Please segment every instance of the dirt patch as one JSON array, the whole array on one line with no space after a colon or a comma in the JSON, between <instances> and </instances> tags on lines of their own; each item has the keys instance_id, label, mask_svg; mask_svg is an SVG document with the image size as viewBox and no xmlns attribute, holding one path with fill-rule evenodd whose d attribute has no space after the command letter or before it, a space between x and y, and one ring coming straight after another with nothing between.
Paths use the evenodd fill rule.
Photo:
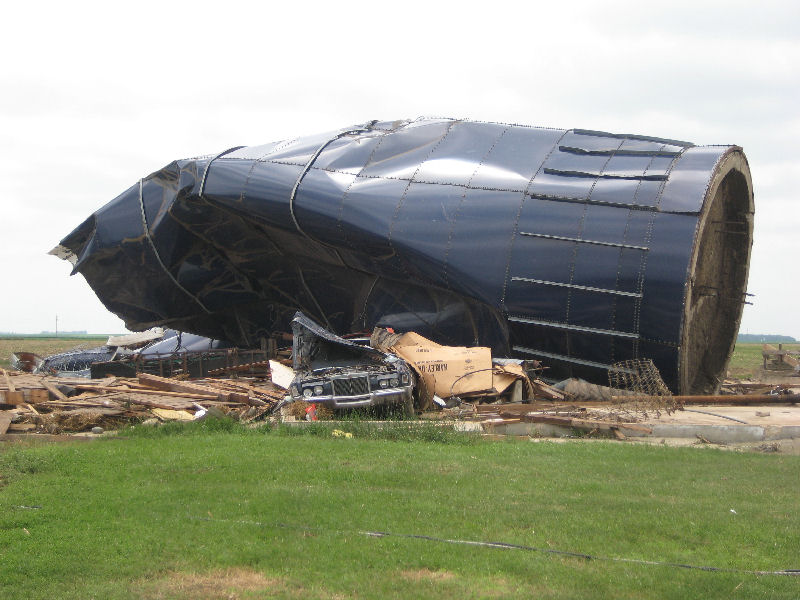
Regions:
<instances>
[{"instance_id":1,"label":"dirt patch","mask_svg":"<svg viewBox=\"0 0 800 600\"><path fill-rule=\"evenodd\" d=\"M413 570L405 570L400 572L401 577L411 581L429 581L433 582L448 581L455 579L457 577L454 573L447 571L434 571L424 568L425 569Z\"/></svg>"},{"instance_id":2,"label":"dirt patch","mask_svg":"<svg viewBox=\"0 0 800 600\"><path fill-rule=\"evenodd\" d=\"M486 598L531 597L541 597L540 590L524 589L516 589L507 579L500 577L482 577L476 583L461 579L455 572L440 570L432 570L425 568L416 570L404 570L399 572L399 577L411 582L434 585L442 596L457 597L474 593L475 589L466 589L474 584L480 590L479 597Z\"/></svg>"},{"instance_id":3,"label":"dirt patch","mask_svg":"<svg viewBox=\"0 0 800 600\"><path fill-rule=\"evenodd\" d=\"M139 597L153 600L167 598L236 600L240 598L283 596L294 593L300 594L301 590L292 590L287 586L285 581L279 578L270 578L257 571L241 567L236 567L200 573L174 572L160 578L141 582L138 587Z\"/></svg>"}]
</instances>

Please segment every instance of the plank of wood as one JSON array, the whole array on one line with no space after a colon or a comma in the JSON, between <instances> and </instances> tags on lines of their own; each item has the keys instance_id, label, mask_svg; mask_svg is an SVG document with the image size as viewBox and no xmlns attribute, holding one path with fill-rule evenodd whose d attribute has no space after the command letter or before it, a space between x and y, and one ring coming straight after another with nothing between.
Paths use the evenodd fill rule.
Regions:
<instances>
[{"instance_id":1,"label":"plank of wood","mask_svg":"<svg viewBox=\"0 0 800 600\"><path fill-rule=\"evenodd\" d=\"M252 390L256 393L266 396L272 399L281 400L286 396L286 392L282 390L274 390L266 388L261 387L253 386Z\"/></svg>"},{"instance_id":2,"label":"plank of wood","mask_svg":"<svg viewBox=\"0 0 800 600\"><path fill-rule=\"evenodd\" d=\"M193 414L185 410L175 410L154 408L150 411L162 421L176 420L179 421L191 421L195 418Z\"/></svg>"},{"instance_id":3,"label":"plank of wood","mask_svg":"<svg viewBox=\"0 0 800 600\"><path fill-rule=\"evenodd\" d=\"M67 401L70 399L64 394L59 390L57 386L47 380L43 378L40 383L52 394L58 399Z\"/></svg>"},{"instance_id":4,"label":"plank of wood","mask_svg":"<svg viewBox=\"0 0 800 600\"><path fill-rule=\"evenodd\" d=\"M26 432L31 431L36 429L36 425L32 423L19 423L15 424L13 423L8 426L7 431L10 432Z\"/></svg>"},{"instance_id":5,"label":"plank of wood","mask_svg":"<svg viewBox=\"0 0 800 600\"><path fill-rule=\"evenodd\" d=\"M213 369L208 371L209 374L218 374L228 372L240 371L244 371L249 370L255 368L263 368L269 366L269 361L256 361L258 362L247 363L235 366Z\"/></svg>"},{"instance_id":6,"label":"plank of wood","mask_svg":"<svg viewBox=\"0 0 800 600\"><path fill-rule=\"evenodd\" d=\"M620 428L647 433L652 433L652 429L643 425L630 423L615 423L591 419L582 419L565 416L551 415L527 415L524 420L537 423L543 423L585 430L591 430L595 429L605 431L612 431Z\"/></svg>"},{"instance_id":7,"label":"plank of wood","mask_svg":"<svg viewBox=\"0 0 800 600\"><path fill-rule=\"evenodd\" d=\"M119 396L127 393L131 393L131 390L118 390L112 392L93 394L84 393L79 395L68 398L66 402L69 403L74 403L84 401L92 401L104 398Z\"/></svg>"},{"instance_id":8,"label":"plank of wood","mask_svg":"<svg viewBox=\"0 0 800 600\"><path fill-rule=\"evenodd\" d=\"M11 423L12 417L12 413L9 411L0 411L0 435L5 434L9 427Z\"/></svg>"},{"instance_id":9,"label":"plank of wood","mask_svg":"<svg viewBox=\"0 0 800 600\"><path fill-rule=\"evenodd\" d=\"M564 426L569 428L572 424L573 419L571 417L552 415L526 415L524 418L525 421Z\"/></svg>"},{"instance_id":10,"label":"plank of wood","mask_svg":"<svg viewBox=\"0 0 800 600\"><path fill-rule=\"evenodd\" d=\"M0 372L1 370L6 382L7 387L10 392L15 392L16 390L15 386L14 386L8 373L5 369L0 368Z\"/></svg>"},{"instance_id":11,"label":"plank of wood","mask_svg":"<svg viewBox=\"0 0 800 600\"><path fill-rule=\"evenodd\" d=\"M34 403L45 402L49 400L49 391L46 389L39 388L37 389L30 389L28 392L28 403Z\"/></svg>"},{"instance_id":12,"label":"plank of wood","mask_svg":"<svg viewBox=\"0 0 800 600\"><path fill-rule=\"evenodd\" d=\"M197 394L207 396L215 396L217 400L224 402L231 402L259 406L263 405L263 401L251 397L246 393L227 391L223 390L211 385L192 382L178 381L158 376L147 374L140 374L138 377L139 383L146 385L154 389L179 393L184 397L188 397L189 394Z\"/></svg>"},{"instance_id":13,"label":"plank of wood","mask_svg":"<svg viewBox=\"0 0 800 600\"><path fill-rule=\"evenodd\" d=\"M762 347L762 354L766 359L771 355L778 353L778 349L774 346L770 344L763 344Z\"/></svg>"},{"instance_id":14,"label":"plank of wood","mask_svg":"<svg viewBox=\"0 0 800 600\"><path fill-rule=\"evenodd\" d=\"M551 400L563 401L566 395L560 390L558 390L538 379L531 381L534 392L534 396L544 397Z\"/></svg>"},{"instance_id":15,"label":"plank of wood","mask_svg":"<svg viewBox=\"0 0 800 600\"><path fill-rule=\"evenodd\" d=\"M55 410L62 409L71 410L81 408L105 408L110 407L115 408L119 408L122 406L109 401L99 402L77 402L75 401L65 402L57 400L53 400L46 403L44 407ZM40 403L40 408L44 408L43 407Z\"/></svg>"},{"instance_id":16,"label":"plank of wood","mask_svg":"<svg viewBox=\"0 0 800 600\"><path fill-rule=\"evenodd\" d=\"M630 423L620 423L619 426L620 428L652 434L653 430L649 427L643 425Z\"/></svg>"},{"instance_id":17,"label":"plank of wood","mask_svg":"<svg viewBox=\"0 0 800 600\"><path fill-rule=\"evenodd\" d=\"M160 408L170 410L185 410L194 408L194 405L189 401L182 403L177 402L170 404L163 402L158 402L146 399L138 398L134 396L124 396L118 398L119 401L154 408Z\"/></svg>"},{"instance_id":18,"label":"plank of wood","mask_svg":"<svg viewBox=\"0 0 800 600\"><path fill-rule=\"evenodd\" d=\"M220 400L225 401L229 400L228 394L224 392L220 392L209 386L193 383L183 381L179 381L159 376L142 373L138 377L139 383L154 389L175 392L182 392L196 394L214 395L218 396Z\"/></svg>"},{"instance_id":19,"label":"plank of wood","mask_svg":"<svg viewBox=\"0 0 800 600\"><path fill-rule=\"evenodd\" d=\"M229 380L202 380L202 382L193 382L228 396L228 401L253 405L259 405L258 403L254 404L251 401L251 387L248 385L241 385Z\"/></svg>"},{"instance_id":20,"label":"plank of wood","mask_svg":"<svg viewBox=\"0 0 800 600\"><path fill-rule=\"evenodd\" d=\"M24 395L22 391L9 391L0 391L0 402L11 405L20 405L25 403Z\"/></svg>"},{"instance_id":21,"label":"plank of wood","mask_svg":"<svg viewBox=\"0 0 800 600\"><path fill-rule=\"evenodd\" d=\"M220 394L206 393L202 394L183 392L174 392L137 386L116 386L120 389L114 388L108 388L115 391L110 393L115 393L118 391L124 393L133 393L166 397L172 397L189 398L205 400L217 400ZM94 386L80 386L74 386L78 389L86 389L92 391L98 391L103 388L98 388Z\"/></svg>"}]
</instances>

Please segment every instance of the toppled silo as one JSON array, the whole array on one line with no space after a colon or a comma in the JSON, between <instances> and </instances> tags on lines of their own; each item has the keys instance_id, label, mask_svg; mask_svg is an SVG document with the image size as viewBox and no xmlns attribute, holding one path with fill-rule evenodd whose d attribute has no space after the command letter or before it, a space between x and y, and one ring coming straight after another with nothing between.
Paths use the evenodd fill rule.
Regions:
<instances>
[{"instance_id":1,"label":"toppled silo","mask_svg":"<svg viewBox=\"0 0 800 600\"><path fill-rule=\"evenodd\" d=\"M252 347L272 331L285 331L298 308L339 334L380 326L419 333L442 344L491 346L494 355L542 359L553 376L574 375L605 384L610 363L640 357L653 359L669 386L678 393L713 392L725 370L738 328L747 280L753 221L752 187L746 157L737 146L704 146L653 137L441 119L371 123L326 134L228 150L217 155L177 161L141 180L86 220L52 252L74 263L73 273L82 273L103 303L134 331L161 325Z\"/></svg>"}]
</instances>

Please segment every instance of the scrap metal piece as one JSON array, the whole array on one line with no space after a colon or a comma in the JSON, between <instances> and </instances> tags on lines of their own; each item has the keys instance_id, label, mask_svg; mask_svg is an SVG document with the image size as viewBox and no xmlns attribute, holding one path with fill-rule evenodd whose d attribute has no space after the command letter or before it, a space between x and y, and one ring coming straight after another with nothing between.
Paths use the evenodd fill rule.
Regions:
<instances>
[{"instance_id":1,"label":"scrap metal piece","mask_svg":"<svg viewBox=\"0 0 800 600\"><path fill-rule=\"evenodd\" d=\"M67 235L53 253L72 262L108 309L124 319L128 328L170 327L253 348L275 331L284 331L298 309L337 333L387 326L399 332L414 331L443 345L491 347L492 355L544 360L551 375L605 382L612 362L649 357L675 393L715 393L732 351L744 301L752 237L754 205L749 167L738 146L698 146L677 140L576 129L566 130L448 119L419 119L412 121L376 121L331 132L173 162L132 186Z\"/></svg>"},{"instance_id":2,"label":"scrap metal piece","mask_svg":"<svg viewBox=\"0 0 800 600\"><path fill-rule=\"evenodd\" d=\"M44 359L35 353L31 352L20 351L11 354L9 362L11 369L26 372L34 372L43 364Z\"/></svg>"}]
</instances>

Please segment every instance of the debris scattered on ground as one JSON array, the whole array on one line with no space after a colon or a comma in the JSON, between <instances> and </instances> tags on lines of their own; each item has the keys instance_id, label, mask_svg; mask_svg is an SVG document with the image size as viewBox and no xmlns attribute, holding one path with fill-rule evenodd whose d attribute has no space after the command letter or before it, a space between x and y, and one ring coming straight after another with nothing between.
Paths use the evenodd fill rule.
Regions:
<instances>
[{"instance_id":1,"label":"debris scattered on ground","mask_svg":"<svg viewBox=\"0 0 800 600\"><path fill-rule=\"evenodd\" d=\"M765 395L792 394L800 394L800 384L795 385L789 384L773 384L761 382L757 382L726 379L721 386L720 391L720 395Z\"/></svg>"},{"instance_id":2,"label":"debris scattered on ground","mask_svg":"<svg viewBox=\"0 0 800 600\"><path fill-rule=\"evenodd\" d=\"M612 364L609 388L574 378L551 385L540 378L543 369L540 362L493 358L489 348L443 346L414 333L399 334L376 327L371 337L345 338L334 335L298 312L292 350L271 348L261 376L244 375L248 368L212 369L226 378L192 377L199 370L175 369L172 377L143 372L133 377L114 375L93 379L0 369L0 434L40 434L81 433L99 435L131 423L152 426L165 422L227 417L247 423L274 416L285 421L334 421L349 400L367 399L372 407L373 391L393 390L392 378L403 372L416 375L407 386L423 419L455 420L490 435L520 425L583 437L606 437L628 442L651 434L662 413L687 412L737 425L775 427L778 411L746 409L747 405L785 405L799 402L800 387L785 384L771 385L756 382L724 381L720 395L672 396L650 360ZM719 445L717 438L707 433L692 433L696 443ZM728 405L727 410L687 408L693 405ZM134 342L147 344L152 334L133 338ZM36 362L34 357L17 353L18 361ZM354 389L353 378L359 378L365 390ZM180 363L185 358L173 356L173 362ZM112 340L117 343L131 341L124 338ZM328 395L340 402L326 402Z\"/></svg>"},{"instance_id":3,"label":"debris scattered on ground","mask_svg":"<svg viewBox=\"0 0 800 600\"><path fill-rule=\"evenodd\" d=\"M247 423L265 417L284 396L284 392L267 380L251 378L194 380L190 382L144 374L134 378L111 377L103 379L70 378L2 370L0 382L0 433L38 432L55 433L89 431L95 428L116 429L124 424L142 422L154 418L159 421L196 419L212 410Z\"/></svg>"}]
</instances>

